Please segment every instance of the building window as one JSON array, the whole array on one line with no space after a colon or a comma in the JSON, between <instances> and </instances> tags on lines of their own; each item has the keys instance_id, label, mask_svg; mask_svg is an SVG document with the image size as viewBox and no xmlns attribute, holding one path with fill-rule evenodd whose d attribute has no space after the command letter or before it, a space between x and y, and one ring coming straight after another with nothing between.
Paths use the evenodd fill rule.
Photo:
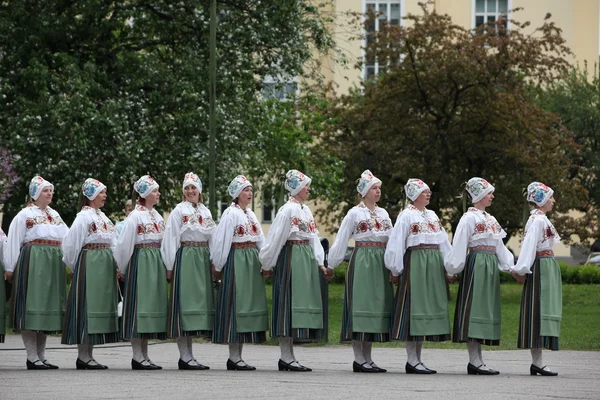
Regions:
<instances>
[{"instance_id":1,"label":"building window","mask_svg":"<svg viewBox=\"0 0 600 400\"><path fill-rule=\"evenodd\" d=\"M366 36L365 47L370 46L374 40L372 33L379 32L382 25L386 23L391 26L399 26L402 24L401 17L402 6L403 0L367 0L365 3L365 14L375 13L376 17L373 21L370 21L366 28ZM383 71L384 71L387 63L381 62L374 57L365 57L365 63L363 76L365 80L370 78Z\"/></svg>"},{"instance_id":2,"label":"building window","mask_svg":"<svg viewBox=\"0 0 600 400\"><path fill-rule=\"evenodd\" d=\"M473 0L474 8L474 14L473 27L479 31L485 28L485 24L495 25L498 20L505 20L510 7L509 0Z\"/></svg>"},{"instance_id":3,"label":"building window","mask_svg":"<svg viewBox=\"0 0 600 400\"><path fill-rule=\"evenodd\" d=\"M285 201L284 192L280 185L276 186L271 186L265 185L261 190L262 219L262 223L271 223L275 218L276 213L278 209Z\"/></svg>"},{"instance_id":4,"label":"building window","mask_svg":"<svg viewBox=\"0 0 600 400\"><path fill-rule=\"evenodd\" d=\"M266 76L263 81L262 90L262 97L266 100L275 100L284 101L292 99L298 95L298 84L297 79L293 78Z\"/></svg>"}]
</instances>

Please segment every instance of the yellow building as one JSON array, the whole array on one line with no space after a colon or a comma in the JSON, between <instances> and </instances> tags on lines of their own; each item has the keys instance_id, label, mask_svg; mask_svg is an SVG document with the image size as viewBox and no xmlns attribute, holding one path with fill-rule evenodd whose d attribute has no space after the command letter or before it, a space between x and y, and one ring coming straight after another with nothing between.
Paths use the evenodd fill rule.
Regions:
<instances>
[{"instance_id":1,"label":"yellow building","mask_svg":"<svg viewBox=\"0 0 600 400\"><path fill-rule=\"evenodd\" d=\"M600 50L600 0L434 0L434 6L438 13L450 15L454 23L470 29L487 22L495 21L505 14L520 22L531 21L530 31L543 24L545 16L550 13L557 26L562 29L562 34L574 54L572 62L582 67L586 61L593 71L593 65L598 62ZM403 25L408 22L402 19L407 15L422 13L418 3L425 0L334 0L328 11L335 17L335 23L331 28L337 45L342 51L347 60L347 66L340 65L332 58L324 60L323 71L326 80L334 83L339 94L347 93L350 88L360 85L361 80L377 73L380 66L376 63L365 63L363 49L366 43L358 38L363 27L359 25L351 25L352 13L366 13L369 8L381 14L371 29L378 30L380 20L385 19L390 25ZM260 205L270 201L263 202L259 194L256 204L255 211L266 234L270 226L272 208ZM560 245L555 249L558 259L572 259L575 255L575 262L579 262L584 257L578 254L572 254L569 246ZM507 245L518 254L520 250L520 237L513 237ZM321 235L328 238L332 244L335 236L328 233L328 227L321 224ZM363 62L363 69L359 70L352 68L358 62ZM309 204L313 210L319 205ZM523 8L513 13L509 10Z\"/></svg>"}]
</instances>

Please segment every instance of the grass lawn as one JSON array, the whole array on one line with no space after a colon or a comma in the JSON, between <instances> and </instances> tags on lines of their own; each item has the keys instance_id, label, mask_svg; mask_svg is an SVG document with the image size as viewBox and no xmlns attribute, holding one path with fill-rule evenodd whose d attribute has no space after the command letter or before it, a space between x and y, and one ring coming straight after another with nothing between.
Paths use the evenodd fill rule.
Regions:
<instances>
[{"instance_id":1,"label":"grass lawn","mask_svg":"<svg viewBox=\"0 0 600 400\"><path fill-rule=\"evenodd\" d=\"M572 285L564 284L563 289L563 316L561 328L560 344L561 350L600 350L600 285ZM486 346L487 349L512 350L516 349L522 285L514 284L501 284L502 324L502 334L500 345L496 347ZM338 344L340 335L344 288L342 284L329 284L329 344ZM459 349L465 348L465 344L457 344L450 342L436 343L426 342L424 346L428 348ZM452 300L449 304L451 325L453 320L458 284L450 285ZM375 344L380 347L404 347L402 342ZM271 304L271 288L269 285L267 292L269 307ZM269 344L277 344L275 340L270 340Z\"/></svg>"}]
</instances>

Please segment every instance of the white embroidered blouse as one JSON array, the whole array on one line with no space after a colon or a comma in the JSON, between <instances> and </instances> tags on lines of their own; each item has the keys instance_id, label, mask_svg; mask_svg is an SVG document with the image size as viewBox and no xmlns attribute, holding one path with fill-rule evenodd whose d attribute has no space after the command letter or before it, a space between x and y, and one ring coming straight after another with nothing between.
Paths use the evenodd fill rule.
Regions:
<instances>
[{"instance_id":1,"label":"white embroidered blouse","mask_svg":"<svg viewBox=\"0 0 600 400\"><path fill-rule=\"evenodd\" d=\"M162 241L165 229L165 224L161 215L154 209L150 210L140 205L136 205L136 207L125 220L123 229L117 240L116 248L114 252L114 257L120 271L125 274L136 244L160 243Z\"/></svg>"},{"instance_id":2,"label":"white embroidered blouse","mask_svg":"<svg viewBox=\"0 0 600 400\"><path fill-rule=\"evenodd\" d=\"M394 276L399 276L404 269L404 255L407 249L414 246L423 245L438 245L444 259L446 258L451 249L447 234L440 220L434 212L428 209L420 210L410 203L399 215L396 222L389 239L384 258L386 266Z\"/></svg>"},{"instance_id":3,"label":"white embroidered blouse","mask_svg":"<svg viewBox=\"0 0 600 400\"><path fill-rule=\"evenodd\" d=\"M526 224L521 250L516 264L514 270L521 275L530 273L536 257L537 252L552 250L554 245L561 240L555 228L544 212L538 209L535 209L530 212L530 216Z\"/></svg>"},{"instance_id":4,"label":"white embroidered blouse","mask_svg":"<svg viewBox=\"0 0 600 400\"><path fill-rule=\"evenodd\" d=\"M93 243L96 244L109 244L113 253L116 245L116 229L112 222L101 210L86 206L77 215L67 235L62 242L63 258L63 262L72 270L74 270L78 257L83 246Z\"/></svg>"},{"instance_id":5,"label":"white embroidered blouse","mask_svg":"<svg viewBox=\"0 0 600 400\"><path fill-rule=\"evenodd\" d=\"M272 270L276 263L280 252L288 240L308 240L310 245L313 249L318 265L322 266L324 262L324 250L321 244L318 236L319 232L310 209L305 205L300 203L293 198L290 198L287 203L280 208L269 230L265 245L261 249L259 257L264 270Z\"/></svg>"},{"instance_id":6,"label":"white embroidered blouse","mask_svg":"<svg viewBox=\"0 0 600 400\"><path fill-rule=\"evenodd\" d=\"M447 272L452 275L460 273L464 269L468 248L480 246L491 246L496 248L495 252L498 259L498 267L500 271L509 272L514 265L514 257L503 243L502 239L506 237L506 233L501 227L495 218L487 212L480 210L474 207L470 207L462 217L456 229L452 243L452 249L446 258L445 264Z\"/></svg>"},{"instance_id":7,"label":"white embroidered blouse","mask_svg":"<svg viewBox=\"0 0 600 400\"><path fill-rule=\"evenodd\" d=\"M6 271L14 271L23 244L35 240L47 240L61 242L67 234L69 229L57 212L48 206L43 210L35 205L30 205L19 212L15 217L10 224L6 247L4 251L4 266Z\"/></svg>"},{"instance_id":8,"label":"white embroidered blouse","mask_svg":"<svg viewBox=\"0 0 600 400\"><path fill-rule=\"evenodd\" d=\"M334 268L342 262L345 255L349 239L357 241L365 241L387 243L393 227L389 215L385 209L376 206L373 212L362 202L360 204L352 208L344 218L337 233L335 241L329 252L329 263L328 268Z\"/></svg>"},{"instance_id":9,"label":"white embroidered blouse","mask_svg":"<svg viewBox=\"0 0 600 400\"><path fill-rule=\"evenodd\" d=\"M3 262L3 252L5 245L6 247L7 238L5 234L1 228L0 230L0 262L4 263ZM4 270L4 266L3 269L1 270Z\"/></svg>"},{"instance_id":10,"label":"white embroidered blouse","mask_svg":"<svg viewBox=\"0 0 600 400\"><path fill-rule=\"evenodd\" d=\"M252 242L256 243L256 247L260 250L265 240L262 229L253 211L249 207L244 210L237 204L233 203L224 211L210 243L210 258L217 271L222 271L229 255L232 243L237 243Z\"/></svg>"},{"instance_id":11,"label":"white embroidered blouse","mask_svg":"<svg viewBox=\"0 0 600 400\"><path fill-rule=\"evenodd\" d=\"M168 270L172 270L174 266L177 252L180 247L182 242L210 242L216 227L210 211L205 205L200 203L195 206L187 200L178 204L169 216L167 221L163 239L161 246L161 253L163 261Z\"/></svg>"}]
</instances>

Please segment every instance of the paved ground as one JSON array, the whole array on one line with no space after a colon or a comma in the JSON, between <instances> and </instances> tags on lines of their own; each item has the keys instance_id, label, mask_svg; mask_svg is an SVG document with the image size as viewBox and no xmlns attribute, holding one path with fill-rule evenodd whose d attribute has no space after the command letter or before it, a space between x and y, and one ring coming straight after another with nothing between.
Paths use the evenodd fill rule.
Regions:
<instances>
[{"instance_id":1,"label":"paved ground","mask_svg":"<svg viewBox=\"0 0 600 400\"><path fill-rule=\"evenodd\" d=\"M152 344L149 351L154 362L165 367L162 371L134 371L130 370L131 350L128 344L120 343L113 346L99 346L94 353L96 359L111 368L104 371L75 371L76 347L60 345L60 338L49 337L47 355L49 361L60 366L60 370L46 371L27 371L25 367L25 354L20 336L8 335L4 344L0 344L0 399L128 399L135 398L158 399L251 399L256 398L301 399L378 399L397 398L416 399L600 399L600 352L544 352L544 362L559 373L558 377L529 376L530 355L528 351L488 351L483 355L488 365L501 371L501 375L490 377L466 375L467 356L466 351L423 349L423 358L427 365L438 370L438 374L427 376L405 375L404 370L406 355L403 349L375 348L373 352L375 361L390 372L383 374L361 374L351 372L352 352L350 346L296 347L295 354L302 363L315 369L310 373L277 372L279 348L274 346L245 346L243 355L245 360L259 368L254 372L226 371L227 347L209 344L194 344L196 358L212 368L208 371L179 371L177 367L178 353L176 345L171 342Z\"/></svg>"}]
</instances>

